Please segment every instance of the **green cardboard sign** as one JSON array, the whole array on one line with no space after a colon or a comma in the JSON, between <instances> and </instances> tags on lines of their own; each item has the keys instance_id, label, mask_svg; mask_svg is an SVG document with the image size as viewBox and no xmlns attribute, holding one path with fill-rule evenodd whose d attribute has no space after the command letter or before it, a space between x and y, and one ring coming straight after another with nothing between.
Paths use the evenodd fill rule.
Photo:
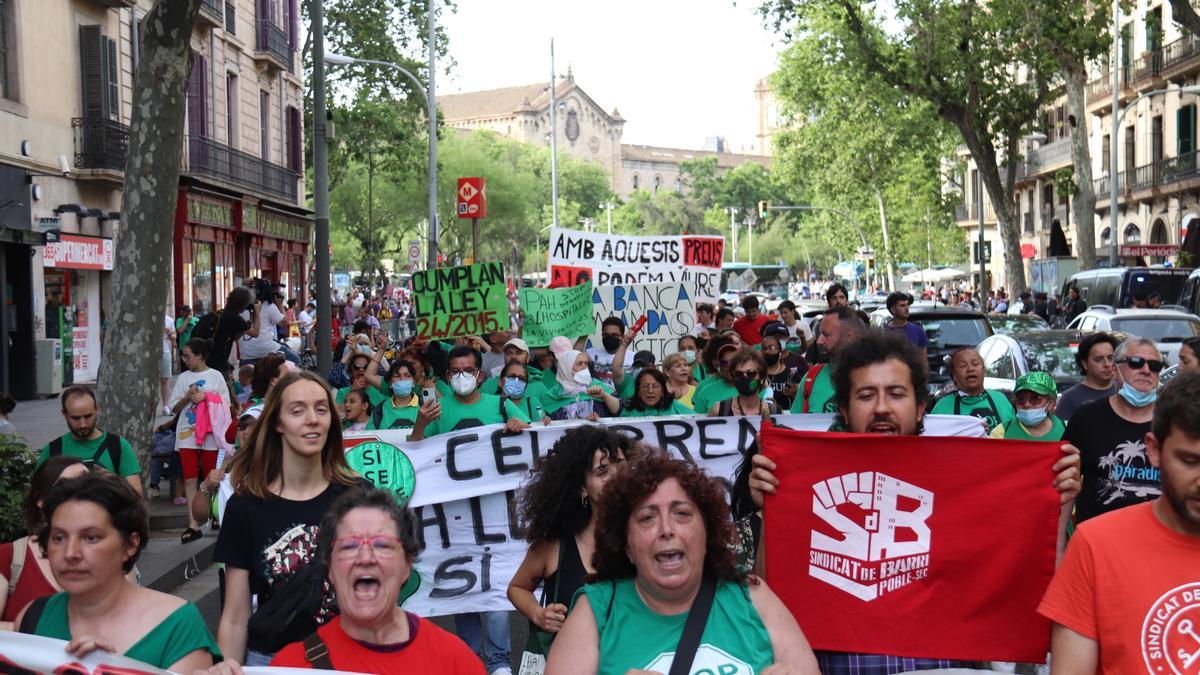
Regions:
<instances>
[{"instance_id":1,"label":"green cardboard sign","mask_svg":"<svg viewBox=\"0 0 1200 675\"><path fill-rule=\"evenodd\" d=\"M430 340L481 335L511 328L506 281L502 262L489 262L463 266L438 268L414 273L412 279L418 335L422 340Z\"/></svg>"},{"instance_id":2,"label":"green cardboard sign","mask_svg":"<svg viewBox=\"0 0 1200 675\"><path fill-rule=\"evenodd\" d=\"M530 347L547 347L554 336L565 336L573 342L578 337L592 334L595 329L593 315L592 282L588 280L581 284L565 288L522 288L518 294L524 318L522 337Z\"/></svg>"},{"instance_id":3,"label":"green cardboard sign","mask_svg":"<svg viewBox=\"0 0 1200 675\"><path fill-rule=\"evenodd\" d=\"M388 490L395 494L400 505L404 506L412 496L415 486L415 471L412 463L402 450L391 444L378 441L371 441L354 446L344 452L350 467L378 488Z\"/></svg>"}]
</instances>

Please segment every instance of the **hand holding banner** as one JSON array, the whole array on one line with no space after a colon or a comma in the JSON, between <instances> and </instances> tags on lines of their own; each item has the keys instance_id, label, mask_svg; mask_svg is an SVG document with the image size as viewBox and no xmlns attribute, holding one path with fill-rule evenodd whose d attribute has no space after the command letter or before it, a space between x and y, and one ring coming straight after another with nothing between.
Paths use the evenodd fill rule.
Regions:
<instances>
[{"instance_id":1,"label":"hand holding banner","mask_svg":"<svg viewBox=\"0 0 1200 675\"><path fill-rule=\"evenodd\" d=\"M439 268L413 273L412 279L418 338L428 340L479 335L509 329L510 323L506 284L502 262L490 262L464 266Z\"/></svg>"},{"instance_id":2,"label":"hand holding banner","mask_svg":"<svg viewBox=\"0 0 1200 675\"><path fill-rule=\"evenodd\" d=\"M593 333L595 329L592 312L593 306L593 286L589 279L581 284L565 288L522 288L519 292L519 303L523 313L522 337L530 347L546 347L554 336L565 336L572 340Z\"/></svg>"},{"instance_id":3,"label":"hand holding banner","mask_svg":"<svg viewBox=\"0 0 1200 675\"><path fill-rule=\"evenodd\" d=\"M777 463L778 494L767 498L763 515L766 579L795 617L814 649L927 658L1043 662L1049 646L1050 624L1035 611L1054 572L1059 504L1051 467L1061 454L1057 443L984 439L880 436L788 431L765 424L758 437L764 453Z\"/></svg>"}]
</instances>

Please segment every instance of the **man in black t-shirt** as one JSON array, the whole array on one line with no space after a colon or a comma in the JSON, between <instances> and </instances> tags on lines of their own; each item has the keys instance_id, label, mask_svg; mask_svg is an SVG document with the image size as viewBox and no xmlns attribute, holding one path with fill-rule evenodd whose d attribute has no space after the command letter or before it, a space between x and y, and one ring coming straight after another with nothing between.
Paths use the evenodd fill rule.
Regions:
<instances>
[{"instance_id":1,"label":"man in black t-shirt","mask_svg":"<svg viewBox=\"0 0 1200 675\"><path fill-rule=\"evenodd\" d=\"M1097 332L1089 335L1080 342L1075 356L1076 364L1085 377L1084 381L1077 384L1062 393L1058 401L1055 413L1063 422L1068 422L1076 410L1090 402L1115 395L1120 385L1116 380L1114 363L1115 351L1120 341L1107 332Z\"/></svg>"},{"instance_id":2,"label":"man in black t-shirt","mask_svg":"<svg viewBox=\"0 0 1200 675\"><path fill-rule=\"evenodd\" d=\"M252 292L245 288L238 288L232 293L218 321L213 340L213 347L206 361L209 367L228 376L232 369L229 358L233 345L242 334L257 336L259 331L258 313L261 308L261 302L256 301L252 304L235 302L235 294L243 291L252 298ZM248 308L250 312L250 321L241 316L241 312Z\"/></svg>"},{"instance_id":3,"label":"man in black t-shirt","mask_svg":"<svg viewBox=\"0 0 1200 675\"><path fill-rule=\"evenodd\" d=\"M1144 440L1150 430L1160 373L1164 364L1155 343L1148 338L1128 338L1118 347L1114 358L1120 388L1115 395L1089 403L1076 410L1069 423L1063 440L1078 448L1081 456L1082 488L1076 503L1076 521L1080 522L1118 508L1155 499L1161 492L1159 471L1149 461Z\"/></svg>"}]
</instances>

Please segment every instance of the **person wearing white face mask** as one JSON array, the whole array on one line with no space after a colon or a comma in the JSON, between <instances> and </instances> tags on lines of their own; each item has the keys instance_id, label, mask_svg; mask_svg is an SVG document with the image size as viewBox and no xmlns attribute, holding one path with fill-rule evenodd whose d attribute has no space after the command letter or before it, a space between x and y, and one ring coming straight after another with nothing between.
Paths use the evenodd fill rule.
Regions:
<instances>
[{"instance_id":1,"label":"person wearing white face mask","mask_svg":"<svg viewBox=\"0 0 1200 675\"><path fill-rule=\"evenodd\" d=\"M557 354L556 378L554 383L546 387L542 400L545 411L552 420L587 419L595 422L604 411L608 415L616 415L620 409L620 402L613 394L613 388L592 376L588 354L575 350L567 350Z\"/></svg>"},{"instance_id":2,"label":"person wearing white face mask","mask_svg":"<svg viewBox=\"0 0 1200 675\"><path fill-rule=\"evenodd\" d=\"M502 399L496 395L480 393L479 388L483 380L482 358L479 352L469 347L456 347L449 353L446 377L454 395L425 401L418 410L410 441L420 440L452 431L486 425L505 423L507 432L514 433L529 427L530 421L527 415L510 401Z\"/></svg>"},{"instance_id":3,"label":"person wearing white face mask","mask_svg":"<svg viewBox=\"0 0 1200 675\"><path fill-rule=\"evenodd\" d=\"M1017 379L1014 389L1014 396L1016 400L1016 419L995 428L991 434L993 438L1024 440L1060 441L1065 433L1065 425L1054 413L1057 394L1057 387L1052 377L1044 371L1031 371Z\"/></svg>"},{"instance_id":4,"label":"person wearing white face mask","mask_svg":"<svg viewBox=\"0 0 1200 675\"><path fill-rule=\"evenodd\" d=\"M1155 343L1147 338L1128 338L1117 347L1114 360L1120 387L1115 395L1086 404L1075 411L1068 424L1063 440L1078 448L1081 455L1083 484L1076 506L1077 523L1119 508L1151 500L1161 495L1161 477L1157 468L1151 465L1144 440L1151 427L1160 374L1165 364Z\"/></svg>"}]
</instances>

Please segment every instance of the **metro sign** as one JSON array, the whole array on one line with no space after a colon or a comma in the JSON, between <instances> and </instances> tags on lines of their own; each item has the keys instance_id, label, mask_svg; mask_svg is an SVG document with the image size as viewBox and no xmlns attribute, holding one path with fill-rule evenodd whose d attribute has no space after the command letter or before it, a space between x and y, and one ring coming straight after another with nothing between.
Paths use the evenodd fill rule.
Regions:
<instances>
[{"instance_id":1,"label":"metro sign","mask_svg":"<svg viewBox=\"0 0 1200 675\"><path fill-rule=\"evenodd\" d=\"M464 177L458 179L457 200L456 210L458 218L486 218L486 210L485 178L481 177Z\"/></svg>"}]
</instances>

